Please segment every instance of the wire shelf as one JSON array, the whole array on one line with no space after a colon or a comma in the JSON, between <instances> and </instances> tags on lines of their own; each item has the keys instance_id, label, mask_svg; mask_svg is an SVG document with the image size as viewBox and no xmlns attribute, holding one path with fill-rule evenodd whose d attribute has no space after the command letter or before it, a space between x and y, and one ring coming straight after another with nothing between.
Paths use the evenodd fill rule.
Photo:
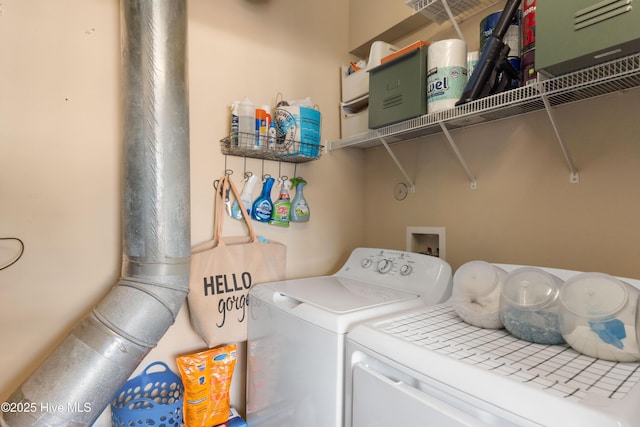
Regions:
<instances>
[{"instance_id":1,"label":"wire shelf","mask_svg":"<svg viewBox=\"0 0 640 427\"><path fill-rule=\"evenodd\" d=\"M553 107L640 87L640 53L567 74L536 82L525 86L483 98L449 109L425 115L339 140L330 142L330 149L349 147L367 148L382 145L380 138L384 138L387 143L399 142L442 132L441 123L449 129L455 129L525 114L545 109L545 100Z\"/></svg>"},{"instance_id":2,"label":"wire shelf","mask_svg":"<svg viewBox=\"0 0 640 427\"><path fill-rule=\"evenodd\" d=\"M228 155L294 163L300 163L320 159L323 146L316 144L294 141L285 137L277 137L270 140L265 136L256 137L254 133L233 133L220 140L222 154Z\"/></svg>"},{"instance_id":3,"label":"wire shelf","mask_svg":"<svg viewBox=\"0 0 640 427\"><path fill-rule=\"evenodd\" d=\"M495 0L448 0L448 4L453 16L457 19L463 20L499 2ZM437 23L442 23L448 20L449 16L441 0L409 0L405 3L413 8L415 13L421 13Z\"/></svg>"}]
</instances>

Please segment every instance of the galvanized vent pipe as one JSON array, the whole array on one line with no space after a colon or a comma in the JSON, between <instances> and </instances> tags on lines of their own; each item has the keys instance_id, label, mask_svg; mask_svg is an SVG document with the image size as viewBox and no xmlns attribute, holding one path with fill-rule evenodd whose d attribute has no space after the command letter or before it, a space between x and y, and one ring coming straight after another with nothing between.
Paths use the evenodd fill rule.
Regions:
<instances>
[{"instance_id":1,"label":"galvanized vent pipe","mask_svg":"<svg viewBox=\"0 0 640 427\"><path fill-rule=\"evenodd\" d=\"M145 356L158 342L175 320L188 292L190 252L189 133L187 77L187 23L186 0L120 0L123 79L124 139L123 218L123 266L120 280L90 314L78 323L67 337L9 398L9 402L27 410L0 414L0 423L10 427L41 426L79 427L92 425Z\"/></svg>"}]
</instances>

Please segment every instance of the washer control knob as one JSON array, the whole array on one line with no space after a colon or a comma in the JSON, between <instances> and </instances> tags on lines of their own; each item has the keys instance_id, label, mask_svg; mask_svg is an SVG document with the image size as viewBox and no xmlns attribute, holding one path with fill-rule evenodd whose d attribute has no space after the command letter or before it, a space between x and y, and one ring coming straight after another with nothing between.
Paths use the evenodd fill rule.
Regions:
<instances>
[{"instance_id":1,"label":"washer control knob","mask_svg":"<svg viewBox=\"0 0 640 427\"><path fill-rule=\"evenodd\" d=\"M389 272L393 266L393 261L388 259L383 259L378 262L377 265L378 272L381 274L385 274Z\"/></svg>"},{"instance_id":2,"label":"washer control knob","mask_svg":"<svg viewBox=\"0 0 640 427\"><path fill-rule=\"evenodd\" d=\"M361 266L364 268L369 268L372 264L372 260L369 258L364 258L361 262Z\"/></svg>"},{"instance_id":3,"label":"washer control knob","mask_svg":"<svg viewBox=\"0 0 640 427\"><path fill-rule=\"evenodd\" d=\"M409 264L405 264L400 267L400 274L403 276L407 276L411 274L413 270L412 266L408 265Z\"/></svg>"}]
</instances>

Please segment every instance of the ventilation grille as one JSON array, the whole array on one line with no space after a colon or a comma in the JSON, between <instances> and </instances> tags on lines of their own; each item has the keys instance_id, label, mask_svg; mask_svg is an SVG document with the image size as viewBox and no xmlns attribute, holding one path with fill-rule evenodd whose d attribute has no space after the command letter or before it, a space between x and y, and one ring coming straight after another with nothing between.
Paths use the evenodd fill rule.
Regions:
<instances>
[{"instance_id":1,"label":"ventilation grille","mask_svg":"<svg viewBox=\"0 0 640 427\"><path fill-rule=\"evenodd\" d=\"M383 100L383 109L387 109L396 107L402 105L403 101L403 95L401 94L400 94L388 97Z\"/></svg>"},{"instance_id":2,"label":"ventilation grille","mask_svg":"<svg viewBox=\"0 0 640 427\"><path fill-rule=\"evenodd\" d=\"M574 29L575 31L583 29L631 11L633 0L605 0L578 11L574 15Z\"/></svg>"}]
</instances>

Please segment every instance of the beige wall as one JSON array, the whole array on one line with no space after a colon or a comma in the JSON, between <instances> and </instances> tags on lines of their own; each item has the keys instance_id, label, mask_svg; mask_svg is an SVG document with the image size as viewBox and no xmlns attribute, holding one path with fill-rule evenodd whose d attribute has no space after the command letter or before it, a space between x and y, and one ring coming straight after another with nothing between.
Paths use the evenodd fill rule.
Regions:
<instances>
[{"instance_id":1,"label":"beige wall","mask_svg":"<svg viewBox=\"0 0 640 427\"><path fill-rule=\"evenodd\" d=\"M557 110L560 127L580 171L580 184L569 184L569 173L544 112L452 133L479 184L471 191L468 179L441 135L396 145L394 149L416 183L416 192L400 203L392 197L393 186L403 178L384 150L344 149L325 154L320 161L299 165L296 171L310 182L305 191L312 208L311 222L284 229L257 223L258 232L288 245L288 276L299 277L330 273L339 267L354 246L365 245L404 249L406 226L446 226L447 258L454 268L471 259L544 265L598 271L637 277L640 205L637 188L640 181L637 108L639 92L610 96ZM6 397L118 279L120 264L120 135L118 2L114 0L4 0L0 5L0 215L0 236L18 236L26 242L25 254L17 264L0 273L0 366L0 401ZM348 61L347 1L189 0L189 55L191 138L192 244L209 239L212 232L212 183L227 167L233 169L237 184L244 167L243 159L222 157L218 140L228 131L228 104L247 94L255 102L273 104L279 91L287 98L311 97L323 110L323 139L339 138L339 66ZM178 354L203 349L203 343L190 330L186 310L141 367L153 360L171 361ZM445 23L398 41L400 46L418 39L434 40L455 36ZM293 165L266 162L265 173L293 175ZM233 404L243 405L242 385L234 381ZM260 161L248 159L247 168L257 173L263 169ZM10 257L12 248L0 243L0 261ZM243 232L239 223L228 220L230 235ZM473 18L466 25L476 29L479 19Z\"/></svg>"},{"instance_id":2,"label":"beige wall","mask_svg":"<svg viewBox=\"0 0 640 427\"><path fill-rule=\"evenodd\" d=\"M26 243L25 254L19 262L0 273L0 366L0 401L4 400L19 383L115 283L120 272L120 184L121 160L119 84L120 72L118 0L4 0L0 5L0 194L0 236L17 236ZM189 0L189 70L191 149L192 244L212 238L213 182L229 167L238 186L245 166L241 158L221 156L219 141L229 131L229 103L246 95L257 104L274 104L278 91L287 99L311 97L323 112L322 137L326 140L339 138L340 65L347 61L347 3L341 0L316 1L236 0ZM364 226L362 220L363 152L345 150L324 155L320 161L294 165L248 159L245 167L252 172L303 176L309 183L304 190L312 211L310 222L285 228L256 224L257 233L288 245L287 273L290 278L332 273L343 263L352 249L362 243ZM171 362L176 355L204 349L205 345L191 330L185 308L176 323L140 367L158 359ZM244 398L241 381L234 381L233 404L242 407ZM242 223L228 219L225 228L229 236L244 233ZM0 241L0 264L13 255L14 247Z\"/></svg>"},{"instance_id":3,"label":"beige wall","mask_svg":"<svg viewBox=\"0 0 640 427\"><path fill-rule=\"evenodd\" d=\"M383 148L366 151L365 245L404 249L407 226L445 227L447 260L454 269L466 262L477 259L493 262L536 265L588 271L598 271L634 278L640 277L639 227L640 201L638 194L640 152L638 110L640 90L625 94L616 94L560 108L556 112L557 122L580 174L580 183L574 184L569 182L570 173L547 116L543 111L497 123L480 125L451 133L470 169L477 179L477 189L470 189L470 182L444 137L440 135L392 146L394 152L415 182L416 191L400 202L393 197L393 187L404 179Z\"/></svg>"}]
</instances>

